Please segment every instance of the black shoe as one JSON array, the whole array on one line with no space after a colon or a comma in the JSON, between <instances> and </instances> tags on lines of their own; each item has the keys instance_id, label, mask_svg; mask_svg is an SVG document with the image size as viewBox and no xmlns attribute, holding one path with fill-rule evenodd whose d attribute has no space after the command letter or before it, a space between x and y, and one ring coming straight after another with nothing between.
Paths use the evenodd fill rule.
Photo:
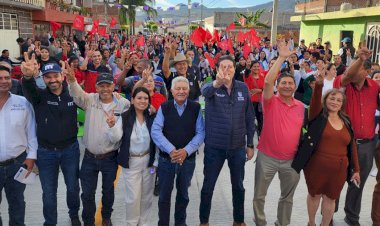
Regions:
<instances>
[{"instance_id":1,"label":"black shoe","mask_svg":"<svg viewBox=\"0 0 380 226\"><path fill-rule=\"evenodd\" d=\"M81 226L82 225L80 221L78 216L74 217L72 217L71 220L71 225L74 226Z\"/></svg>"},{"instance_id":2,"label":"black shoe","mask_svg":"<svg viewBox=\"0 0 380 226\"><path fill-rule=\"evenodd\" d=\"M334 224L334 222L332 218L329 224L329 226L333 226Z\"/></svg>"},{"instance_id":3,"label":"black shoe","mask_svg":"<svg viewBox=\"0 0 380 226\"><path fill-rule=\"evenodd\" d=\"M102 224L102 226L112 226L113 225L111 221L111 219L103 219Z\"/></svg>"},{"instance_id":4,"label":"black shoe","mask_svg":"<svg viewBox=\"0 0 380 226\"><path fill-rule=\"evenodd\" d=\"M361 226L359 222L355 222L350 220L346 217L345 216L344 221L350 226Z\"/></svg>"}]
</instances>

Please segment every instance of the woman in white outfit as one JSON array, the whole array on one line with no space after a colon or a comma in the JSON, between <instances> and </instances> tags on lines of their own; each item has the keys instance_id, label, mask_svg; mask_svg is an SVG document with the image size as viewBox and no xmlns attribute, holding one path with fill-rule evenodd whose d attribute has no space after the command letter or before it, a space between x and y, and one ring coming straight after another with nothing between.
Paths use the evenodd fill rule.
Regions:
<instances>
[{"instance_id":1,"label":"woman in white outfit","mask_svg":"<svg viewBox=\"0 0 380 226\"><path fill-rule=\"evenodd\" d=\"M337 71L335 65L331 63L328 63L326 69L326 77L324 79L324 85L322 91L322 96L328 91L331 89L333 89L333 84L335 79L337 75Z\"/></svg>"},{"instance_id":2,"label":"woman in white outfit","mask_svg":"<svg viewBox=\"0 0 380 226\"><path fill-rule=\"evenodd\" d=\"M154 119L154 115L149 114L149 108L151 101L149 91L144 87L138 87L133 91L132 98L132 104L129 110L122 114L123 133L122 142L118 158L118 164L122 166L122 171L125 181L126 192L125 196L126 204L126 226L147 226L149 221L153 197L155 167L153 166L155 158L155 146L150 136L151 126Z\"/></svg>"}]
</instances>

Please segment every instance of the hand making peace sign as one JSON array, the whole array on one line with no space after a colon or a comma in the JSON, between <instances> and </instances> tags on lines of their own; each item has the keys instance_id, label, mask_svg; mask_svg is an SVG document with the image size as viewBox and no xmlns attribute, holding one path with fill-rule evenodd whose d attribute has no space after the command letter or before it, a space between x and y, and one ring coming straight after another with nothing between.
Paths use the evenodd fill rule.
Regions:
<instances>
[{"instance_id":1,"label":"hand making peace sign","mask_svg":"<svg viewBox=\"0 0 380 226\"><path fill-rule=\"evenodd\" d=\"M24 77L24 78L29 79L38 74L39 70L39 68L37 60L35 58L35 54L32 54L32 56L29 60L29 56L27 52L24 52L24 56L25 62L22 62L21 66L21 70Z\"/></svg>"}]
</instances>

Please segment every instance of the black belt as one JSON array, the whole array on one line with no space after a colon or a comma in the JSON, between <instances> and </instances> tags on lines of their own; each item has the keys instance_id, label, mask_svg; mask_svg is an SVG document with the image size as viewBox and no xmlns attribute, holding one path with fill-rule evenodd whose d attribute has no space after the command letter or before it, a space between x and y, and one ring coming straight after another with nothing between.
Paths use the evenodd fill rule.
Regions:
<instances>
[{"instance_id":1,"label":"black belt","mask_svg":"<svg viewBox=\"0 0 380 226\"><path fill-rule=\"evenodd\" d=\"M365 144L370 142L374 140L374 138L370 138L372 139L356 139L356 143L359 144Z\"/></svg>"},{"instance_id":2,"label":"black belt","mask_svg":"<svg viewBox=\"0 0 380 226\"><path fill-rule=\"evenodd\" d=\"M117 150L112 151L104 154L95 154L91 153L88 149L85 149L85 156L89 157L94 159L101 160L108 158L110 158L116 156L118 152L117 151Z\"/></svg>"},{"instance_id":3,"label":"black belt","mask_svg":"<svg viewBox=\"0 0 380 226\"><path fill-rule=\"evenodd\" d=\"M25 150L24 152L15 158L9 159L2 162L0 162L0 167L3 167L8 166L15 163L20 159L18 158L24 157L22 156L26 155L26 154Z\"/></svg>"},{"instance_id":4,"label":"black belt","mask_svg":"<svg viewBox=\"0 0 380 226\"><path fill-rule=\"evenodd\" d=\"M161 151L159 152L159 156L168 160L171 160L171 158L169 154L165 152ZM193 153L184 160L189 159L195 158L196 155L194 154L197 152L195 152Z\"/></svg>"}]
</instances>

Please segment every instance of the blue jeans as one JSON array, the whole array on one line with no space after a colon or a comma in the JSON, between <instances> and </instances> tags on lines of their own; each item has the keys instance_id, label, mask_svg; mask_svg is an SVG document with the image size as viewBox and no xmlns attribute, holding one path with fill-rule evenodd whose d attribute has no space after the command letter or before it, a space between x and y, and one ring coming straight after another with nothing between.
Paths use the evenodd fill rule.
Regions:
<instances>
[{"instance_id":1,"label":"blue jeans","mask_svg":"<svg viewBox=\"0 0 380 226\"><path fill-rule=\"evenodd\" d=\"M199 214L201 223L205 224L209 222L209 218L213 193L217 179L226 159L227 159L230 172L230 177L232 186L233 208L233 217L235 222L240 223L244 223L244 204L245 190L243 184L245 168L244 170L246 159L246 153L244 148L242 148L231 150L225 150L212 148L206 145L204 151L204 180L201 192L201 200Z\"/></svg>"},{"instance_id":2,"label":"blue jeans","mask_svg":"<svg viewBox=\"0 0 380 226\"><path fill-rule=\"evenodd\" d=\"M172 163L170 159L160 157L158 170L159 182L160 189L158 205L159 209L159 219L158 226L169 226L170 216L171 194L173 189L175 177L176 175L176 188L177 190L175 206L175 226L182 226L186 225L186 209L189 203L188 190L194 171L195 167L195 155L183 162L182 166L176 163Z\"/></svg>"},{"instance_id":3,"label":"blue jeans","mask_svg":"<svg viewBox=\"0 0 380 226\"><path fill-rule=\"evenodd\" d=\"M111 219L112 208L114 201L114 182L116 178L117 170L118 167L116 159L117 155L107 158L101 160L90 157L85 154L82 163L80 171L80 176L82 191L81 197L83 206L82 217L85 225L93 225L95 220L96 205L95 200L95 196L97 185L99 172L103 173L102 174L102 209L101 211L103 219Z\"/></svg>"},{"instance_id":4,"label":"blue jeans","mask_svg":"<svg viewBox=\"0 0 380 226\"><path fill-rule=\"evenodd\" d=\"M61 168L66 186L67 187L66 198L67 205L69 209L69 214L70 218L78 216L78 212L80 207L79 191L80 193L79 182L79 165L80 151L78 142L76 142L63 149L59 150L46 149L39 146L37 154L37 164L39 171L40 180L43 192L42 198L43 200L43 213L45 220L44 225L57 225L57 194L59 170Z\"/></svg>"},{"instance_id":5,"label":"blue jeans","mask_svg":"<svg viewBox=\"0 0 380 226\"><path fill-rule=\"evenodd\" d=\"M4 188L9 208L8 207L9 217L9 225L16 226L24 226L25 214L25 209L24 192L26 185L15 180L14 181L14 177L17 172L23 164L26 157L26 151L18 157L16 162L8 166L0 167L0 204L2 197L2 192L3 188ZM1 217L0 219L0 225L2 225Z\"/></svg>"}]
</instances>

